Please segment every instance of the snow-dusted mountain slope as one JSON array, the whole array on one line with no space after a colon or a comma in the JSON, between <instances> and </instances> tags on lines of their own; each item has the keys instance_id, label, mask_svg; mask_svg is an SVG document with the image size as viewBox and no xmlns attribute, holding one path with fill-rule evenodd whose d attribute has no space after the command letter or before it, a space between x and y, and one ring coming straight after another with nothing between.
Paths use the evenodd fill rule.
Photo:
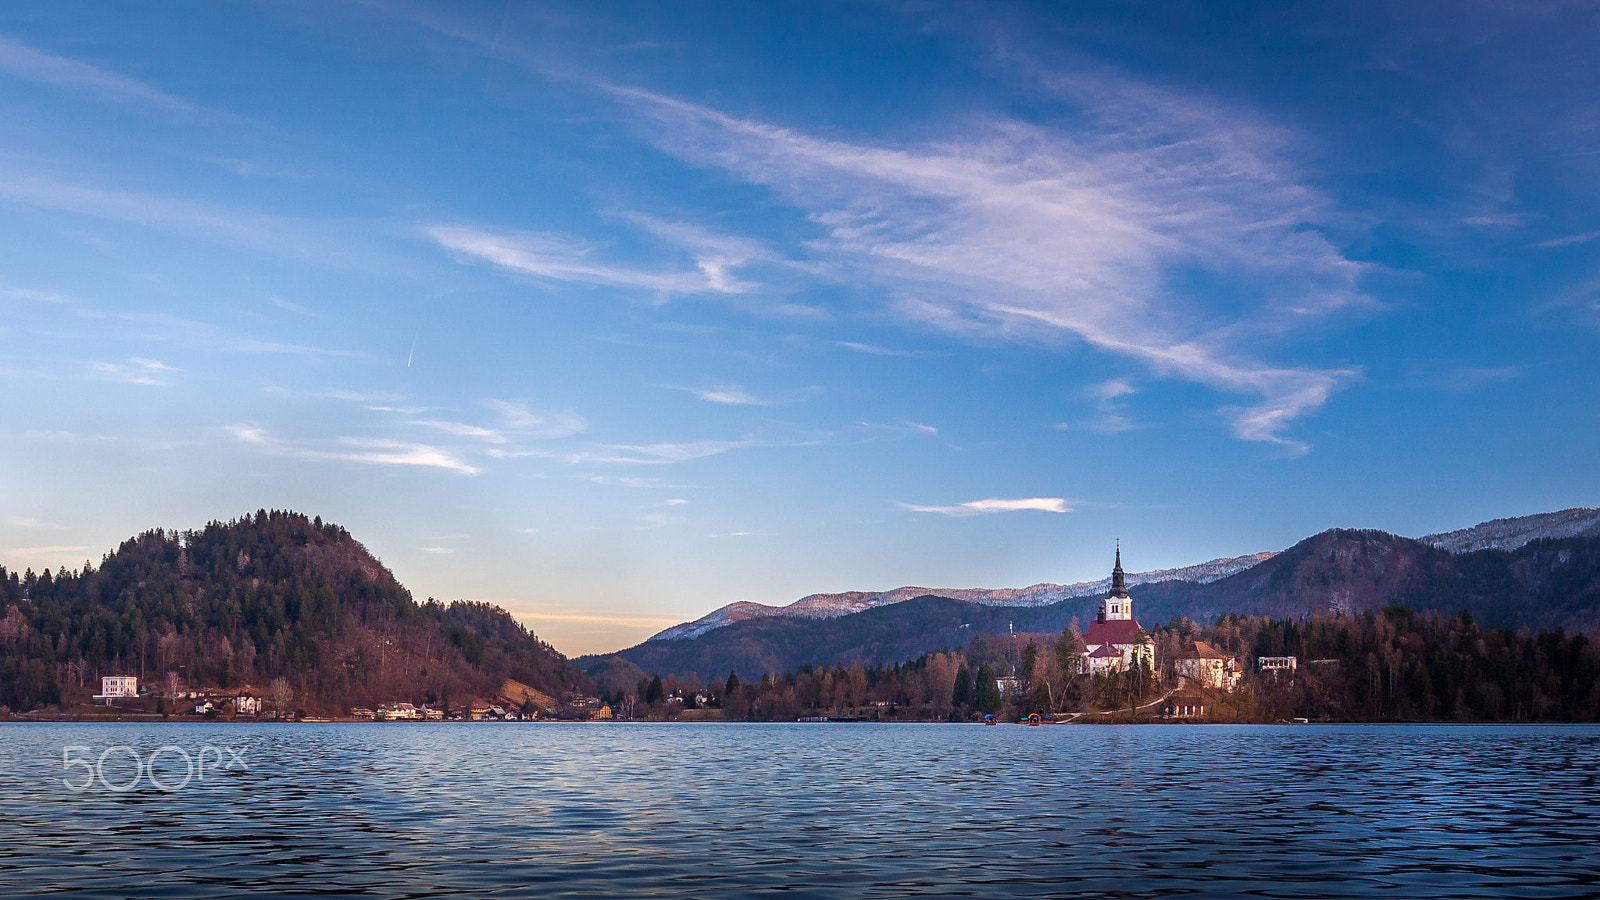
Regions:
<instances>
[{"instance_id":1,"label":"snow-dusted mountain slope","mask_svg":"<svg viewBox=\"0 0 1600 900\"><path fill-rule=\"evenodd\" d=\"M1044 583L1024 588L988 589L940 589L910 586L879 592L852 592L810 595L783 607L737 601L694 621L673 626L653 636L651 641L691 639L721 627L749 619L774 616L815 619L833 618L930 594L988 606L1041 606L1067 599L1103 594L1109 589L1110 579L1064 585ZM1271 551L1244 556L1214 560L1193 566L1129 574L1126 582L1131 586L1166 581L1208 583L1247 569L1273 556Z\"/></svg>"},{"instance_id":2,"label":"snow-dusted mountain slope","mask_svg":"<svg viewBox=\"0 0 1600 900\"><path fill-rule=\"evenodd\" d=\"M1420 537L1420 541L1453 553L1465 553L1487 549L1511 551L1537 539L1600 535L1600 508L1574 508L1561 511L1488 521L1470 528Z\"/></svg>"}]
</instances>

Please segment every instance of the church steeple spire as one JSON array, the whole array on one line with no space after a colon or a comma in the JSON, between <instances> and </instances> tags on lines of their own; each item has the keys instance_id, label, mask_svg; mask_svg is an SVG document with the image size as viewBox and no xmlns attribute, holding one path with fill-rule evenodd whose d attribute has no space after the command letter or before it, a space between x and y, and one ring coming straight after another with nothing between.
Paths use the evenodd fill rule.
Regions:
<instances>
[{"instance_id":1,"label":"church steeple spire","mask_svg":"<svg viewBox=\"0 0 1600 900\"><path fill-rule=\"evenodd\" d=\"M1111 597L1128 598L1125 581L1125 574L1121 563L1119 542L1116 552L1115 564L1112 575Z\"/></svg>"},{"instance_id":2,"label":"church steeple spire","mask_svg":"<svg viewBox=\"0 0 1600 900\"><path fill-rule=\"evenodd\" d=\"M1117 547L1114 568L1112 573L1111 588L1106 598L1101 604L1100 613L1102 620L1125 620L1132 619L1131 600L1126 588L1125 574L1121 563L1119 542Z\"/></svg>"}]
</instances>

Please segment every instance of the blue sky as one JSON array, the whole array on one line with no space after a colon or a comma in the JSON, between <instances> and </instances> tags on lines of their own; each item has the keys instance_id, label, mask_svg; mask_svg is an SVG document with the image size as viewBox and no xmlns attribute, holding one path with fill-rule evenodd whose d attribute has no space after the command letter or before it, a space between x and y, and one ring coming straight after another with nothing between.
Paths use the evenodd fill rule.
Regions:
<instances>
[{"instance_id":1,"label":"blue sky","mask_svg":"<svg viewBox=\"0 0 1600 900\"><path fill-rule=\"evenodd\" d=\"M264 508L291 508L345 524L419 596L497 601L566 653L612 650L736 599L784 604L810 592L902 586L995 587L1101 578L1118 537L1133 571L1283 547L1328 526L1375 527L1413 536L1512 515L1600 503L1600 64L1600 11L1589 4L637 4L115 4L0 8L0 561L11 568L76 567L150 526L186 528Z\"/></svg>"}]
</instances>

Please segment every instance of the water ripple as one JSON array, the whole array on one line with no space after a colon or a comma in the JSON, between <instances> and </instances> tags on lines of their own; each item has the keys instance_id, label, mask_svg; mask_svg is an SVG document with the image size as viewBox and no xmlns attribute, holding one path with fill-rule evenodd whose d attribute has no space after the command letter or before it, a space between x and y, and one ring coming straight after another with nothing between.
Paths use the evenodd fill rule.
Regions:
<instances>
[{"instance_id":1,"label":"water ripple","mask_svg":"<svg viewBox=\"0 0 1600 900\"><path fill-rule=\"evenodd\" d=\"M264 894L330 897L736 897L769 892L795 898L894 897L1595 897L1600 874L1600 727L1020 727L821 725L540 725L0 725L0 894L65 893L86 897L235 897ZM92 748L232 748L248 766L210 772L180 790L68 791L63 782L62 749L69 744ZM125 783L135 772L126 753L108 756L107 779ZM169 751L160 777L170 785L184 774Z\"/></svg>"}]
</instances>

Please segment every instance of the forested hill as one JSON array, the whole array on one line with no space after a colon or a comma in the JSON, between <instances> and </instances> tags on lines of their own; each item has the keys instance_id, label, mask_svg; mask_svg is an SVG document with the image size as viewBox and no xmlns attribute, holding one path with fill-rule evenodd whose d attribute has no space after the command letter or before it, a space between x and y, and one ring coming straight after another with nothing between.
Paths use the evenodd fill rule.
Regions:
<instances>
[{"instance_id":1,"label":"forested hill","mask_svg":"<svg viewBox=\"0 0 1600 900\"><path fill-rule=\"evenodd\" d=\"M497 607L477 602L420 603L344 528L289 511L262 512L188 532L153 530L126 541L96 569L18 574L0 567L0 703L20 711L98 691L100 675L134 674L144 683L179 678L190 688L251 686L264 691L279 678L303 708L331 710L398 699L419 702L442 696L461 702L492 695L510 677L557 696L567 689L588 687L588 677Z\"/></svg>"}]
</instances>

